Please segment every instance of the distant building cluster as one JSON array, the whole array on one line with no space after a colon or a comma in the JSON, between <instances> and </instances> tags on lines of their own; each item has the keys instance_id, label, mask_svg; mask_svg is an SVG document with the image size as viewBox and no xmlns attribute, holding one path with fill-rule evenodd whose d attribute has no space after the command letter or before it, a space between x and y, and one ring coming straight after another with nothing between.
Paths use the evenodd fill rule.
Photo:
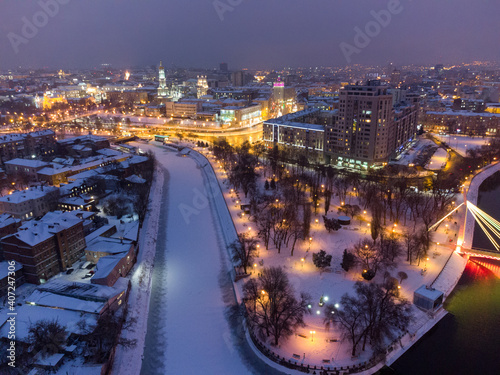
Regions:
<instances>
[{"instance_id":1,"label":"distant building cluster","mask_svg":"<svg viewBox=\"0 0 500 375\"><path fill-rule=\"evenodd\" d=\"M263 140L268 147L278 146L293 152L301 152L317 162L352 168L363 169L376 165L382 165L403 151L417 135L418 96L402 93L400 89L391 90L377 81L372 81L365 85L347 85L339 92L338 109L328 110L314 106L312 108L264 122ZM394 101L394 95L400 99Z\"/></svg>"}]
</instances>

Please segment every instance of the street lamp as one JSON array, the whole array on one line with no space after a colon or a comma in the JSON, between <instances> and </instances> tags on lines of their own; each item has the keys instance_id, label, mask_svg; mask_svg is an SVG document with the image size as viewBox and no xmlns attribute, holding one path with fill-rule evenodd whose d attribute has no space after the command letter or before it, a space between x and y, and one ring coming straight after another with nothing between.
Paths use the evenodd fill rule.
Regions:
<instances>
[{"instance_id":1,"label":"street lamp","mask_svg":"<svg viewBox=\"0 0 500 375\"><path fill-rule=\"evenodd\" d=\"M309 237L309 244L308 253L310 250L312 241L312 237Z\"/></svg>"},{"instance_id":2,"label":"street lamp","mask_svg":"<svg viewBox=\"0 0 500 375\"><path fill-rule=\"evenodd\" d=\"M316 334L316 332L312 330L310 332L311 336L311 340L313 343L313 339L315 332Z\"/></svg>"}]
</instances>

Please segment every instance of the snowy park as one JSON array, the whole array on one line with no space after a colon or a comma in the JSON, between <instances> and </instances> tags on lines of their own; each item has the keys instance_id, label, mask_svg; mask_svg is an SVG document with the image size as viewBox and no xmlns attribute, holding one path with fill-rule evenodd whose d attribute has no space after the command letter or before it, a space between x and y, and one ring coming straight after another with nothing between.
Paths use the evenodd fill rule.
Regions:
<instances>
[{"instance_id":1,"label":"snowy park","mask_svg":"<svg viewBox=\"0 0 500 375\"><path fill-rule=\"evenodd\" d=\"M466 157L467 150L478 148L484 145L488 145L490 142L490 138L482 137L475 137L458 135L454 134L450 134L442 135L434 134L435 137L442 142L446 143L449 147L453 149L461 155Z\"/></svg>"},{"instance_id":2,"label":"snowy park","mask_svg":"<svg viewBox=\"0 0 500 375\"><path fill-rule=\"evenodd\" d=\"M367 284L358 265L347 273L341 266L344 250L363 240L371 240L371 214L366 210L351 219L350 223L331 233L326 230L322 207L312 214L308 239L297 241L293 254L287 245L278 252L272 243L267 251L263 241L259 239L256 255L249 267L250 276L232 284L235 266L228 255L228 244L237 232L258 239L258 227L242 204L248 203L243 192L232 187L222 163L208 149L190 146L206 156L187 148L179 152L155 142L138 145L143 151L154 151L160 168L166 176L163 188L152 193L153 211L158 211L158 224L148 226L147 237L142 239L153 246L154 260L151 295L147 315L141 314L142 325L147 324L147 334L137 348L144 346L141 374L194 373L200 368L210 369L210 373L279 373L283 368L269 360L254 346L249 337L237 331L228 316L236 303L241 303L245 284L249 280L258 278L267 267L283 267L295 292L305 292L311 296L309 312L304 318L305 325L297 328L291 336L282 339L278 346L256 339L276 356L299 365L331 369L368 363L372 356L371 349L360 351L352 358L350 341L334 326L327 329L324 323L325 310L328 304L338 306L344 293L353 294L357 281ZM411 264L401 259L388 273L379 272L372 281L382 285L388 277L398 279L400 295L411 302L415 290L424 285L435 283L447 294L451 291L464 264L459 256L452 255L464 211L460 210L444 221L434 233L427 257ZM408 333L393 343L386 343L394 349L387 360L394 360L447 313L441 309L432 316L411 305L413 319L407 329ZM344 204L363 206L357 190L350 189L342 202L338 196L333 196L327 218L337 218ZM382 229L399 237L415 228L410 218L398 223L386 221ZM313 262L313 255L321 250L332 255L331 266L321 270ZM115 372L133 365L130 358L122 354ZM262 191L266 178L262 165L257 171L260 176L257 183ZM227 209L232 219L229 224L220 213ZM125 337L138 337L135 333L125 332ZM455 204L460 204L461 197L457 195ZM317 206L323 206L324 202L320 199ZM141 299L140 293L134 297Z\"/></svg>"},{"instance_id":3,"label":"snowy park","mask_svg":"<svg viewBox=\"0 0 500 375\"><path fill-rule=\"evenodd\" d=\"M297 329L295 333L277 346L269 346L270 350L281 357L294 363L327 368L338 368L367 362L371 356L370 351L360 352L356 358L352 358L350 343L342 337L342 332L325 329L324 316L326 301L338 305L343 293L353 293L355 281L362 281L361 270L346 273L340 266L343 251L362 239L370 239L370 215L366 211L337 232L327 233L322 215L319 211L311 217L311 228L308 240L300 241L291 256L289 248L282 248L279 254L271 244L269 250L265 250L262 241L257 245L259 249L251 267L252 278L258 277L266 267L281 266L286 271L295 291L305 292L311 295L313 302L310 306L311 314L305 317L305 326ZM456 215L448 217L434 234L427 258L417 265L400 261L395 269L390 270L392 277L402 272L409 277L399 284L401 296L412 302L414 291L422 285L430 285L441 272L453 252L463 212L459 211ZM226 202L231 212L237 231L255 238L259 235L255 223L242 207L242 203L248 203L242 193L230 187L227 174L222 163L209 152L205 152L215 169L224 192ZM414 339L419 336L437 322L443 314L438 315L429 321L429 315L412 306L414 319L408 330ZM322 272L313 264L312 254L324 250L333 256L331 267ZM447 292L456 282L457 268L455 267L448 273L444 273L440 279L441 285ZM401 235L405 232L414 230L410 220L405 228L403 224L387 223L386 231ZM337 217L336 211L345 203L334 197L328 217ZM347 197L349 204L361 204L355 191L350 191ZM383 283L387 275L379 273L373 281ZM457 261L458 269L463 265L461 261ZM258 184L263 185L264 179L260 178ZM240 281L238 285L241 289L244 283ZM459 196L455 204L459 204Z\"/></svg>"}]
</instances>

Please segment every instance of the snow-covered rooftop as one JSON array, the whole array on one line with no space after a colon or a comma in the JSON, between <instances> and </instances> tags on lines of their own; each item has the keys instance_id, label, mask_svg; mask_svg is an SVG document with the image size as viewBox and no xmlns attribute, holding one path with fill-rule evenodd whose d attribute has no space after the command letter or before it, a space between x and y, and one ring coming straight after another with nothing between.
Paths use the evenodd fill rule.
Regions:
<instances>
[{"instance_id":1,"label":"snow-covered rooftop","mask_svg":"<svg viewBox=\"0 0 500 375\"><path fill-rule=\"evenodd\" d=\"M95 314L99 314L104 309L106 302L105 300L97 301L83 299L57 294L47 291L36 289L30 296L26 298L26 303L53 308L57 308L74 311L77 311Z\"/></svg>"},{"instance_id":2,"label":"snow-covered rooftop","mask_svg":"<svg viewBox=\"0 0 500 375\"><path fill-rule=\"evenodd\" d=\"M5 213L4 213L0 215L0 228L3 228L7 226L16 223L18 223L22 220L13 217L12 215Z\"/></svg>"},{"instance_id":3,"label":"snow-covered rooftop","mask_svg":"<svg viewBox=\"0 0 500 375\"><path fill-rule=\"evenodd\" d=\"M26 159L16 158L5 162L5 164L10 165L21 166L33 168L38 168L46 166L50 165L49 164L45 162L39 160L33 159Z\"/></svg>"},{"instance_id":4,"label":"snow-covered rooftop","mask_svg":"<svg viewBox=\"0 0 500 375\"><path fill-rule=\"evenodd\" d=\"M109 274L123 258L128 254L124 253L122 254L113 255L102 257L100 258L96 266L95 270L94 279L101 279L106 278Z\"/></svg>"},{"instance_id":5,"label":"snow-covered rooftop","mask_svg":"<svg viewBox=\"0 0 500 375\"><path fill-rule=\"evenodd\" d=\"M87 251L107 253L114 255L115 254L126 253L130 250L131 242L129 241L116 238L98 237L93 240L87 244Z\"/></svg>"},{"instance_id":6,"label":"snow-covered rooftop","mask_svg":"<svg viewBox=\"0 0 500 375\"><path fill-rule=\"evenodd\" d=\"M113 227L115 231L116 229L115 225L113 225L107 224L94 231L85 237L86 244L87 243L89 243L96 238L103 235L103 234L113 230Z\"/></svg>"},{"instance_id":7,"label":"snow-covered rooftop","mask_svg":"<svg viewBox=\"0 0 500 375\"><path fill-rule=\"evenodd\" d=\"M38 288L39 291L45 291L62 296L66 296L85 300L101 302L102 301L106 301L127 290L129 281L123 278L119 278L113 287L92 284L88 283L68 282L62 279L52 279Z\"/></svg>"},{"instance_id":8,"label":"snow-covered rooftop","mask_svg":"<svg viewBox=\"0 0 500 375\"><path fill-rule=\"evenodd\" d=\"M69 333L84 334L78 326L78 322L83 320L90 326L95 326L97 321L97 314L89 314L73 311L48 308L30 305L23 305L16 308L17 315L16 318L16 339L24 343L28 339L30 326L42 320L57 320L58 323L64 326ZM10 325L4 322L0 329L0 337L6 338L8 336Z\"/></svg>"},{"instance_id":9,"label":"snow-covered rooftop","mask_svg":"<svg viewBox=\"0 0 500 375\"><path fill-rule=\"evenodd\" d=\"M443 295L443 292L436 289L427 287L426 285L423 285L416 290L415 289L415 294L417 294L426 298L433 301L436 300Z\"/></svg>"},{"instance_id":10,"label":"snow-covered rooftop","mask_svg":"<svg viewBox=\"0 0 500 375\"><path fill-rule=\"evenodd\" d=\"M14 191L12 194L2 197L0 199L1 202L20 203L39 198L43 197L48 194L58 190L58 188L49 186L42 187L37 185L36 187L32 187L27 190Z\"/></svg>"},{"instance_id":11,"label":"snow-covered rooftop","mask_svg":"<svg viewBox=\"0 0 500 375\"><path fill-rule=\"evenodd\" d=\"M130 177L125 178L125 180L131 183L138 184L143 184L147 181L146 180L134 174L135 175L128 176Z\"/></svg>"}]
</instances>

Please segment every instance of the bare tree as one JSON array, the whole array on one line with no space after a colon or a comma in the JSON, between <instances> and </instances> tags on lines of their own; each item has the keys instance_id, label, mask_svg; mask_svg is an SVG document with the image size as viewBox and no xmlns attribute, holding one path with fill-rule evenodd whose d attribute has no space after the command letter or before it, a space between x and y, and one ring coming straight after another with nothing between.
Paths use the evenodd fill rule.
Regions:
<instances>
[{"instance_id":1,"label":"bare tree","mask_svg":"<svg viewBox=\"0 0 500 375\"><path fill-rule=\"evenodd\" d=\"M61 352L64 347L68 333L65 327L60 324L57 320L41 320L29 327L29 333L28 340L36 352L43 351L43 355L50 355Z\"/></svg>"},{"instance_id":2,"label":"bare tree","mask_svg":"<svg viewBox=\"0 0 500 375\"><path fill-rule=\"evenodd\" d=\"M382 263L383 265L384 258L379 246L378 246L373 242L365 239L360 241L353 246L352 252L356 257L358 262L362 265L364 274L368 273L369 271L373 272L374 277Z\"/></svg>"},{"instance_id":3,"label":"bare tree","mask_svg":"<svg viewBox=\"0 0 500 375\"><path fill-rule=\"evenodd\" d=\"M356 297L345 294L341 298L339 310L333 305L327 305L325 309L324 324L327 329L333 324L342 330L346 338L351 342L352 347L351 356L356 356L358 346L362 343L362 349L365 350L368 341L374 350L381 347L386 338L392 339L398 334L405 331L411 320L410 306L408 302L397 298L397 288L389 287L383 287L374 283L369 284L357 282L355 286Z\"/></svg>"},{"instance_id":4,"label":"bare tree","mask_svg":"<svg viewBox=\"0 0 500 375\"><path fill-rule=\"evenodd\" d=\"M254 238L249 237L247 233L243 233L238 235L238 240L235 241L229 246L231 250L232 254L232 260L239 263L244 269L245 274L247 273L247 269L253 260L256 254L258 241Z\"/></svg>"},{"instance_id":5,"label":"bare tree","mask_svg":"<svg viewBox=\"0 0 500 375\"><path fill-rule=\"evenodd\" d=\"M281 267L264 268L264 269L256 281L251 280L244 286L245 296L245 302L250 322L254 328L256 328L261 336L273 339L273 344L277 346L281 338L290 336L295 328L304 325L304 315L309 312L310 297L306 294L302 293L300 299L295 298L295 292L290 284L287 274Z\"/></svg>"}]
</instances>

